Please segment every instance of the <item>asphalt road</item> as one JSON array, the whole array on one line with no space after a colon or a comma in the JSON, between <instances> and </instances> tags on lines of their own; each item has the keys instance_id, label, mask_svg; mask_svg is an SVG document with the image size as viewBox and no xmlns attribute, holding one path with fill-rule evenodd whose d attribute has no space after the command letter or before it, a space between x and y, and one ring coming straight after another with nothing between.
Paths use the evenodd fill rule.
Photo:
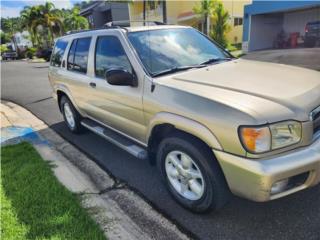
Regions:
<instances>
[{"instance_id":1,"label":"asphalt road","mask_svg":"<svg viewBox=\"0 0 320 240\"><path fill-rule=\"evenodd\" d=\"M161 181L157 169L145 161L137 159L96 135L89 132L79 135L71 134L63 122L56 103L51 97L51 90L47 78L48 65L22 62L2 62L1 81L1 98L15 102L27 108L44 121L55 131L92 158L107 171L117 178L125 182L133 189L139 193L157 209L172 220L183 230L190 233L193 237L201 239L306 239L320 239L320 186L315 187L281 199L266 203L255 203L235 197L222 211L199 215L191 213L178 205L170 196Z\"/></svg>"}]
</instances>

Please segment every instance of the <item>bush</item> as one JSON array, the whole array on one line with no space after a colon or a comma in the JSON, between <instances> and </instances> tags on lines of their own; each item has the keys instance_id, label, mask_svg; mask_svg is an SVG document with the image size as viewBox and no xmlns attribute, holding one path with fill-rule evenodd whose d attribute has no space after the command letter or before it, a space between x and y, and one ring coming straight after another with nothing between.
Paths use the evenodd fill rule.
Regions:
<instances>
[{"instance_id":1,"label":"bush","mask_svg":"<svg viewBox=\"0 0 320 240\"><path fill-rule=\"evenodd\" d=\"M28 48L26 52L26 56L30 59L32 59L34 57L37 50L36 48L32 47L33 48Z\"/></svg>"},{"instance_id":2,"label":"bush","mask_svg":"<svg viewBox=\"0 0 320 240\"><path fill-rule=\"evenodd\" d=\"M239 50L235 47L235 46L231 44L227 44L227 47L225 48L229 49L227 50L231 52Z\"/></svg>"},{"instance_id":3,"label":"bush","mask_svg":"<svg viewBox=\"0 0 320 240\"><path fill-rule=\"evenodd\" d=\"M5 44L1 44L0 51L2 53L8 51L7 45Z\"/></svg>"}]
</instances>

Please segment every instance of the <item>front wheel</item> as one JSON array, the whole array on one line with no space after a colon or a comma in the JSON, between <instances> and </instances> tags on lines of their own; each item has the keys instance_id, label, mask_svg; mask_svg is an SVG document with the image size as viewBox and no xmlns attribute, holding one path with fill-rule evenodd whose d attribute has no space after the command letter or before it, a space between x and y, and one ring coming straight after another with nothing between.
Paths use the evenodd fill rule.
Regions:
<instances>
[{"instance_id":1,"label":"front wheel","mask_svg":"<svg viewBox=\"0 0 320 240\"><path fill-rule=\"evenodd\" d=\"M60 108L63 115L65 121L68 127L71 131L75 133L79 133L83 131L83 127L81 124L81 117L71 102L66 96L62 96L61 100L60 101Z\"/></svg>"},{"instance_id":2,"label":"front wheel","mask_svg":"<svg viewBox=\"0 0 320 240\"><path fill-rule=\"evenodd\" d=\"M179 133L165 139L161 142L157 156L157 162L161 173L170 192L177 201L183 206L195 212L203 212L211 210L217 210L223 207L229 200L230 194L226 181L218 163L208 147L203 143L197 139L183 133Z\"/></svg>"}]
</instances>

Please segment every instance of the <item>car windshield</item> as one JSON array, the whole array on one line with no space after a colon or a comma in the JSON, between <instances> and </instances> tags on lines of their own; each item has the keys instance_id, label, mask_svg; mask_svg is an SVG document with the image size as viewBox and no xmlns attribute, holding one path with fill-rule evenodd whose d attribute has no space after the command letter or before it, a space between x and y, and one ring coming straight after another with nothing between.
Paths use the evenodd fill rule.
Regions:
<instances>
[{"instance_id":1,"label":"car windshield","mask_svg":"<svg viewBox=\"0 0 320 240\"><path fill-rule=\"evenodd\" d=\"M131 32L128 33L128 38L135 49L148 72L153 76L159 75L166 72L170 73L174 70L185 69L199 66L206 64L217 62L220 60L230 59L231 55L228 54L214 43L196 30L191 28L175 28L171 29L165 29L145 31Z\"/></svg>"}]
</instances>

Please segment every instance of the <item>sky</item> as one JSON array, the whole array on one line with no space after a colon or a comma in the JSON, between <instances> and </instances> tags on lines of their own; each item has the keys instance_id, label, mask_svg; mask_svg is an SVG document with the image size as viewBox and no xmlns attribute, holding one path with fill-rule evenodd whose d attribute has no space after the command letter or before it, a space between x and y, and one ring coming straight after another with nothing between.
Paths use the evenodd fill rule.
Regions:
<instances>
[{"instance_id":1,"label":"sky","mask_svg":"<svg viewBox=\"0 0 320 240\"><path fill-rule=\"evenodd\" d=\"M47 1L43 0L1 0L1 17L15 17L19 16L20 11L25 7L23 6L31 6L36 5L43 4ZM62 8L72 8L73 4L78 2L82 2L79 0L50 0L56 7L57 8L61 9Z\"/></svg>"}]
</instances>

